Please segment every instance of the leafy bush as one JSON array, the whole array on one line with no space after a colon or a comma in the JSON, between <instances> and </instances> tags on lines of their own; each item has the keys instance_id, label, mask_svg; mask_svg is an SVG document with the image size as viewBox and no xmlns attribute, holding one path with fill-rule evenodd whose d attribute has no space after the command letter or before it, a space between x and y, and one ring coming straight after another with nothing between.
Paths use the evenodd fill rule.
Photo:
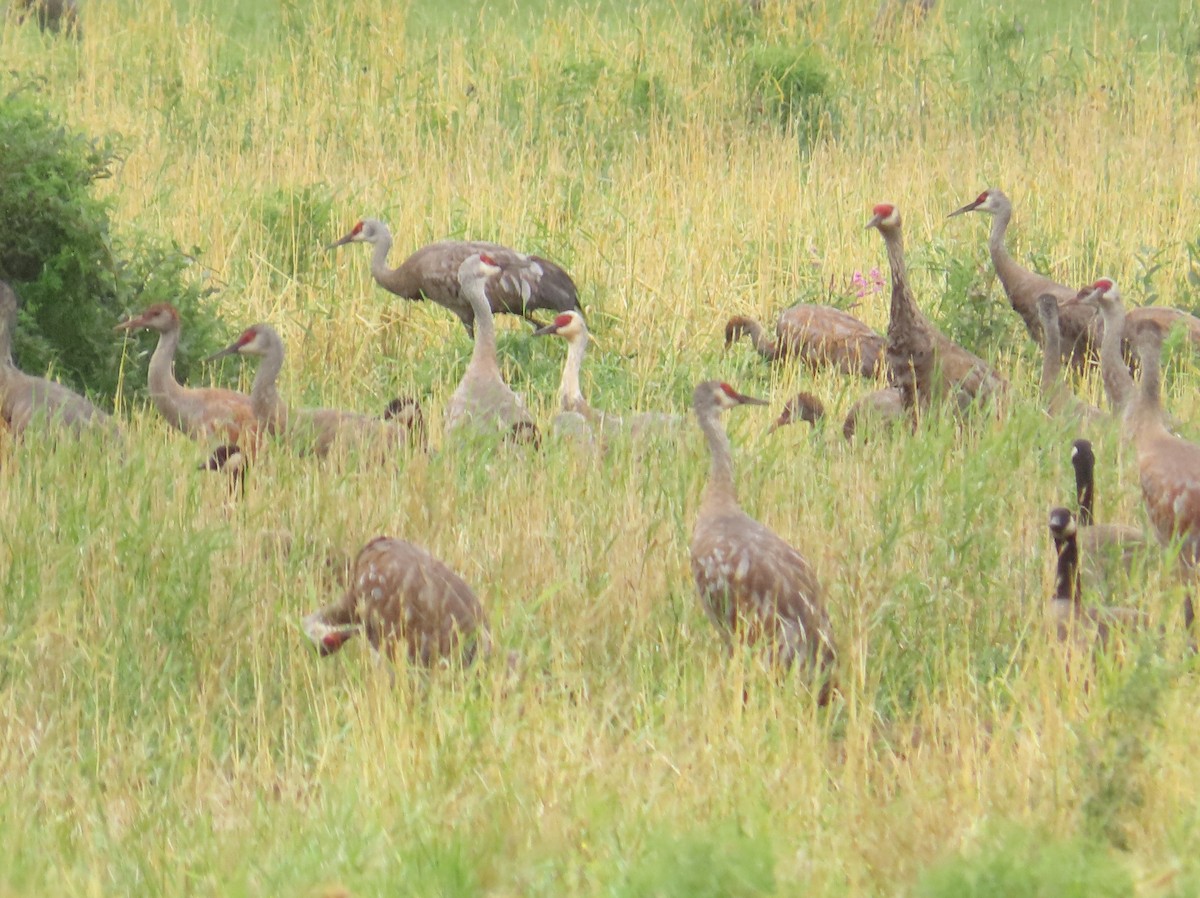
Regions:
<instances>
[{"instance_id":1,"label":"leafy bush","mask_svg":"<svg viewBox=\"0 0 1200 898\"><path fill-rule=\"evenodd\" d=\"M98 397L112 398L122 380L133 389L145 387L146 365L129 365L121 376L122 341L111 330L124 313L167 300L179 308L186 324L179 365L181 376L212 330L212 323L200 307L201 292L195 278L188 277L194 266L191 256L146 235L134 234L124 240L114 234L109 218L110 202L95 197L91 188L95 181L109 177L118 152L110 138L94 139L69 129L43 107L32 84L9 84L0 97L0 278L11 283L23 302L13 350L18 366L38 375L53 367L56 377Z\"/></svg>"},{"instance_id":2,"label":"leafy bush","mask_svg":"<svg viewBox=\"0 0 1200 898\"><path fill-rule=\"evenodd\" d=\"M746 56L744 65L749 88L758 108L785 126L793 126L803 135L811 139L815 137L830 113L829 99L830 79L823 62L814 50L804 47L778 46L760 46L751 49Z\"/></svg>"},{"instance_id":3,"label":"leafy bush","mask_svg":"<svg viewBox=\"0 0 1200 898\"><path fill-rule=\"evenodd\" d=\"M979 848L939 864L921 877L914 892L918 898L1107 898L1123 898L1135 893L1131 875L1108 852L1092 843L1079 840L1056 839L1046 834L1008 824L986 835Z\"/></svg>"}]
</instances>

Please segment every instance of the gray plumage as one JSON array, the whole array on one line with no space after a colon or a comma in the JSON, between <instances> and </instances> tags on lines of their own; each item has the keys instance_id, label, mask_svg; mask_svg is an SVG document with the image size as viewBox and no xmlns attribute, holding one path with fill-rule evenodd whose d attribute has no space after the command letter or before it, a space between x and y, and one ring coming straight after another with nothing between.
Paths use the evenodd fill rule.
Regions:
<instances>
[{"instance_id":1,"label":"gray plumage","mask_svg":"<svg viewBox=\"0 0 1200 898\"><path fill-rule=\"evenodd\" d=\"M786 669L798 662L817 681L813 687L821 704L827 703L832 693L836 651L821 585L808 561L780 537L741 510L736 497L729 441L717 418L722 411L743 404L766 404L742 395L719 381L706 381L695 388L693 407L711 453L711 471L694 527L691 542L691 568L704 609L731 649L735 639L748 644L765 642L773 661Z\"/></svg>"},{"instance_id":2,"label":"gray plumage","mask_svg":"<svg viewBox=\"0 0 1200 898\"><path fill-rule=\"evenodd\" d=\"M427 299L452 311L472 334L476 315L468 298L463 295L458 275L462 263L475 254L485 254L495 260L501 270L489 276L485 291L493 313L518 314L538 324L530 313L541 309L556 311L579 310L578 291L569 274L556 264L538 256L526 255L501 245L478 241L441 241L420 248L395 269L388 267L387 258L392 245L392 236L386 224L374 219L363 219L346 235L332 244L330 248L353 242L364 242L373 245L371 273L379 285L405 299L415 301Z\"/></svg>"}]
</instances>

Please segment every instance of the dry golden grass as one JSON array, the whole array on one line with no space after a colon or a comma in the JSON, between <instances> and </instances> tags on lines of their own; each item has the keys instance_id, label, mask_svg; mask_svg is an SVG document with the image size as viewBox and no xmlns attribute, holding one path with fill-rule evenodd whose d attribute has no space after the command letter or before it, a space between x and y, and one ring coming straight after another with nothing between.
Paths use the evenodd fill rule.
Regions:
<instances>
[{"instance_id":1,"label":"dry golden grass","mask_svg":"<svg viewBox=\"0 0 1200 898\"><path fill-rule=\"evenodd\" d=\"M192 470L206 453L134 407L124 448L23 443L0 460L0 568L4 597L0 650L0 892L7 894L359 894L627 895L640 894L909 895L926 867L979 844L997 821L1104 845L1143 895L1185 894L1196 880L1194 675L1179 636L1151 637L1089 675L1067 676L1042 621L1052 582L1046 510L1069 499L1071 429L1037 410L1035 354L1006 310L1002 335L978 346L1012 379L1013 395L997 421L928 421L916 435L847 448L836 425L866 384L761 363L744 347L721 354L722 323L734 312L769 318L796 299L845 301L851 274L886 267L878 236L862 229L876 201L902 208L918 298L935 312L950 286L939 259L983 265L984 221L943 217L987 186L1003 187L1017 208L1009 247L1072 283L1110 274L1139 303L1146 246L1158 251L1160 302L1193 305L1185 277L1200 204L1200 110L1185 54L1138 44L1123 21L1102 18L1081 42L1052 39L1028 66L980 75L975 31L941 17L876 38L875 0L769 7L751 39L770 44L809 35L834 72L829 131L811 145L752 110L722 7L599 13L566 6L535 25L497 13L439 31L406 33L407 4L285 4L269 41L156 1L86 7L82 42L49 41L29 27L0 27L5 65L44 80L44 96L81 130L127 137L126 161L109 183L118 225L151 229L202 249L231 332L258 319L277 324L289 347L282 385L295 400L379 411L393 394L421 394L434 432L470 348L458 322L432 304L403 304L373 285L361 247L322 250L363 215L388 220L398 240L392 258L446 235L493 239L556 257L576 276L596 339L584 383L596 407L684 411L694 382L716 375L778 406L801 386L826 399L834 426L764 435L769 415L744 409L730 419L744 505L810 556L825 583L841 650L842 701L818 712L796 684L776 682L749 657L726 660L693 595L686 546L706 464L697 436L589 460L553 442L539 453L452 446L394 470L324 467L276 452L252 469L246 500L227 505L223 483ZM481 592L499 642L525 659L515 685L497 664L461 678L381 675L360 644L319 662L297 625L329 592L315 551L268 558L251 547L256 531L279 527L350 548L383 531L424 543ZM505 322L500 346L542 422L549 422L563 348ZM1134 457L1113 431L1095 432L1104 519L1142 521ZM1118 595L1176 634L1181 593L1156 555ZM1190 436L1199 437L1193 358L1168 368L1168 402ZM855 310L883 330L887 295L874 294ZM629 97L643 75L662 95L646 105Z\"/></svg>"}]
</instances>

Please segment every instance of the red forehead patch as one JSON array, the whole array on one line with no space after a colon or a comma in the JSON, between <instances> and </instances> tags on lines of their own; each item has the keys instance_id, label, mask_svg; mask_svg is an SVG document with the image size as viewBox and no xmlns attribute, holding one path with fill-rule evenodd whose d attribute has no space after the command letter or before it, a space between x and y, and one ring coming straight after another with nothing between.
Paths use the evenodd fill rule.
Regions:
<instances>
[{"instance_id":1,"label":"red forehead patch","mask_svg":"<svg viewBox=\"0 0 1200 898\"><path fill-rule=\"evenodd\" d=\"M1100 290L1106 292L1111 289L1114 285L1112 280L1106 278L1102 278L1094 282L1093 289Z\"/></svg>"},{"instance_id":2,"label":"red forehead patch","mask_svg":"<svg viewBox=\"0 0 1200 898\"><path fill-rule=\"evenodd\" d=\"M364 222L360 220L354 226L351 231L351 234L360 234L364 227Z\"/></svg>"},{"instance_id":3,"label":"red forehead patch","mask_svg":"<svg viewBox=\"0 0 1200 898\"><path fill-rule=\"evenodd\" d=\"M257 329L252 327L243 332L237 341L237 346L244 346L253 340L257 335Z\"/></svg>"},{"instance_id":4,"label":"red forehead patch","mask_svg":"<svg viewBox=\"0 0 1200 898\"><path fill-rule=\"evenodd\" d=\"M480 261L484 264L499 267L493 258L489 255L485 253L481 253L479 257Z\"/></svg>"},{"instance_id":5,"label":"red forehead patch","mask_svg":"<svg viewBox=\"0 0 1200 898\"><path fill-rule=\"evenodd\" d=\"M730 397L736 399L740 398L740 394L727 383L722 382L719 387Z\"/></svg>"},{"instance_id":6,"label":"red forehead patch","mask_svg":"<svg viewBox=\"0 0 1200 898\"><path fill-rule=\"evenodd\" d=\"M891 215L894 211L894 205L885 203L874 206L873 211L874 214L885 218Z\"/></svg>"},{"instance_id":7,"label":"red forehead patch","mask_svg":"<svg viewBox=\"0 0 1200 898\"><path fill-rule=\"evenodd\" d=\"M557 316L556 317L553 322L556 327L561 328L565 327L571 324L573 320L573 316L565 313Z\"/></svg>"},{"instance_id":8,"label":"red forehead patch","mask_svg":"<svg viewBox=\"0 0 1200 898\"><path fill-rule=\"evenodd\" d=\"M977 204L981 204L987 200L989 196L989 192L985 190L977 198L975 202Z\"/></svg>"}]
</instances>

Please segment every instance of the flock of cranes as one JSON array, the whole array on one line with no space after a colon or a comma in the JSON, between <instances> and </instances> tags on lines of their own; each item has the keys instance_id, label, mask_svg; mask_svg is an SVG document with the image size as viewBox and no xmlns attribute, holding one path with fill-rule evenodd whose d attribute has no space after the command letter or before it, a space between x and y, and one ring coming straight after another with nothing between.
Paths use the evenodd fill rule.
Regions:
<instances>
[{"instance_id":1,"label":"flock of cranes","mask_svg":"<svg viewBox=\"0 0 1200 898\"><path fill-rule=\"evenodd\" d=\"M1161 404L1160 359L1166 329L1181 325L1200 347L1200 319L1165 307L1126 310L1111 278L1075 290L1021 267L1004 248L1013 207L1003 192L988 189L950 216L976 211L994 216L988 247L1005 294L1044 353L1040 389L1046 412L1085 424L1111 417L1135 448L1145 509L1160 544L1178 546L1181 570L1188 579L1200 560L1200 447L1172 433ZM364 219L329 249L358 241L373 246L371 273L381 286L408 300L431 300L454 313L475 340L469 365L446 405L443 426L447 441L463 431L480 431L518 442L539 442L539 431L523 400L505 383L497 354L493 314L517 314L535 322L537 336L557 336L568 343L553 430L601 449L615 432L678 431L683 421L673 414L600 412L585 399L580 382L589 336L573 279L555 263L489 243L447 241L422 247L395 269L387 266L392 234L380 221ZM820 579L803 554L741 509L737 500L732 452L719 415L739 405L766 405L716 379L695 386L693 410L710 452L711 468L691 539L691 568L703 608L727 644L760 644L773 665L801 669L819 704L836 692L836 643ZM866 419L914 428L936 406L967 415L976 405L1000 410L1009 384L990 364L949 339L922 312L907 277L900 211L892 204L879 204L866 224L883 238L890 272L891 296L886 336L839 309L802 303L781 313L772 339L758 322L740 315L727 321L726 347L746 335L769 360L796 359L810 368L830 367L847 376L888 381L856 402L842 428L854 440ZM270 323L256 323L211 358L233 355L259 358L250 395L227 389L185 387L173 375L181 325L176 309L160 303L116 325L117 331L153 330L160 336L149 365L149 396L167 422L196 441L222 443L203 467L226 472L236 492L244 490L246 467L269 439L320 458L348 448L380 461L427 448L426 424L419 401L406 397L393 400L382 417L330 408L293 408L278 393L285 344ZM428 665L442 659L467 663L491 650L484 607L468 584L424 548L403 540L380 537L369 542L353 561L338 555L330 564L346 587L341 599L303 619L304 629L324 656L361 631L380 654ZM1115 626L1137 626L1140 616L1126 610L1087 608L1082 593L1104 577L1106 557L1126 567L1147 545L1139 529L1094 521L1095 455L1088 440L1077 440L1070 453L1077 480L1078 515L1055 507L1048 520L1058 562L1051 611L1060 639L1104 643ZM0 415L13 436L35 423L75 436L120 433L117 422L65 386L20 372L10 358L18 299L9 286L0 282ZM1098 363L1110 412L1102 412L1074 396L1062 372ZM826 410L817 396L803 392L787 403L771 430L798 421L818 422ZM1140 385L1134 382L1127 358L1140 361ZM554 312L553 321L542 327L532 314ZM1183 613L1190 628L1193 614L1190 596Z\"/></svg>"}]
</instances>

